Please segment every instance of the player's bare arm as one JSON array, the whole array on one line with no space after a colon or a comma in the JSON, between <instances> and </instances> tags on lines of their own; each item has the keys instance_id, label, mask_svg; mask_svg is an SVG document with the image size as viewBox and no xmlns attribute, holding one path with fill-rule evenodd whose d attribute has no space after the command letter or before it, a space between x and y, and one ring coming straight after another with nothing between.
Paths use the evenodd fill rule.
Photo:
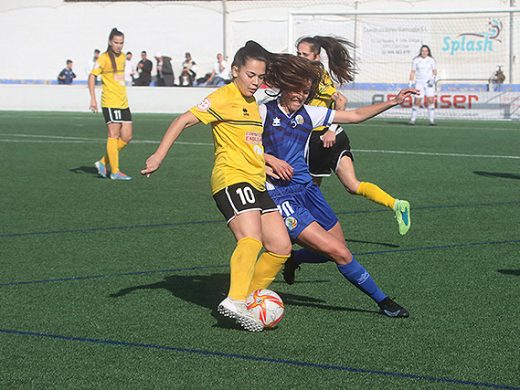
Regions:
<instances>
[{"instance_id":1,"label":"player's bare arm","mask_svg":"<svg viewBox=\"0 0 520 390\"><path fill-rule=\"evenodd\" d=\"M403 103L408 97L419 93L419 91L413 88L407 88L399 92L397 96L387 101L375 104L350 111L336 111L333 123L359 123L371 118L395 106Z\"/></svg>"},{"instance_id":2,"label":"player's bare arm","mask_svg":"<svg viewBox=\"0 0 520 390\"><path fill-rule=\"evenodd\" d=\"M166 132L160 144L155 153L150 156L146 161L146 167L141 172L142 175L146 175L148 177L159 168L170 149L183 130L192 126L200 122L191 112L187 111L172 122Z\"/></svg>"}]
</instances>

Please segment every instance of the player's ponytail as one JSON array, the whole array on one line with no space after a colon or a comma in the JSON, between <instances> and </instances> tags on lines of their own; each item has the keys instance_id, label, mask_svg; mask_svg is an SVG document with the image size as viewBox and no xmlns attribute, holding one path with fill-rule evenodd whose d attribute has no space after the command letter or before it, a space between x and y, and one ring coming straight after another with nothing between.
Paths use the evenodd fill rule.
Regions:
<instances>
[{"instance_id":1,"label":"player's ponytail","mask_svg":"<svg viewBox=\"0 0 520 390\"><path fill-rule=\"evenodd\" d=\"M355 45L349 41L338 37L318 36L301 38L296 44L297 48L300 43L305 43L309 44L311 50L314 54L318 55L323 47L327 55L329 68L332 76L339 84L344 84L353 81L355 72L353 59L349 52L349 48L353 49Z\"/></svg>"},{"instance_id":2,"label":"player's ponytail","mask_svg":"<svg viewBox=\"0 0 520 390\"><path fill-rule=\"evenodd\" d=\"M310 95L308 100L311 100L314 95L320 81L323 75L323 65L319 62L314 62L302 57L295 56L290 54L273 54L265 78L266 84L271 88L277 89L281 92L295 92L310 89Z\"/></svg>"},{"instance_id":3,"label":"player's ponytail","mask_svg":"<svg viewBox=\"0 0 520 390\"><path fill-rule=\"evenodd\" d=\"M117 73L117 65L114 53L109 43L106 52L108 53L112 66L114 74ZM110 43L115 36L119 36L124 37L124 34L116 28L113 28L110 33L109 36L108 40Z\"/></svg>"}]
</instances>

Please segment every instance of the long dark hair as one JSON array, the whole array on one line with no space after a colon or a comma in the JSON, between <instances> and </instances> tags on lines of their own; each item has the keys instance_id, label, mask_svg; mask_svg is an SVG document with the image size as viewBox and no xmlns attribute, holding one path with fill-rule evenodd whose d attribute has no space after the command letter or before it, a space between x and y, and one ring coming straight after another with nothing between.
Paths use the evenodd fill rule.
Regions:
<instances>
[{"instance_id":1,"label":"long dark hair","mask_svg":"<svg viewBox=\"0 0 520 390\"><path fill-rule=\"evenodd\" d=\"M290 54L277 54L268 51L255 41L248 41L244 46L237 51L231 66L238 68L245 65L248 60L252 59L264 62L266 65L266 72L264 82L271 88L288 92L305 90L308 86L308 81L312 82L311 91L311 95L315 92L323 74L323 66L318 62L312 62L305 58L298 57Z\"/></svg>"},{"instance_id":2,"label":"long dark hair","mask_svg":"<svg viewBox=\"0 0 520 390\"><path fill-rule=\"evenodd\" d=\"M108 44L106 52L108 53L112 66L114 74L117 72L117 65L114 53L110 46L110 44ZM116 28L113 28L110 33L108 40L110 42L116 36L120 36L124 37L124 33L120 31Z\"/></svg>"},{"instance_id":3,"label":"long dark hair","mask_svg":"<svg viewBox=\"0 0 520 390\"><path fill-rule=\"evenodd\" d=\"M268 51L255 41L250 40L246 42L246 44L237 51L235 55L232 63L232 67L236 67L238 68L246 64L247 60L252 59L264 62L267 66L274 55L274 54Z\"/></svg>"},{"instance_id":4,"label":"long dark hair","mask_svg":"<svg viewBox=\"0 0 520 390\"><path fill-rule=\"evenodd\" d=\"M310 45L311 50L315 55L320 54L321 49L323 48L327 54L329 67L332 77L340 84L347 83L353 81L355 72L353 59L348 49L354 49L355 45L351 42L342 38L329 36L314 36L312 37L304 37L299 39L296 44L296 48L301 43L306 43Z\"/></svg>"},{"instance_id":5,"label":"long dark hair","mask_svg":"<svg viewBox=\"0 0 520 390\"><path fill-rule=\"evenodd\" d=\"M268 86L279 90L281 92L290 92L301 91L309 88L308 82L311 81L310 94L307 100L310 101L316 92L324 71L323 66L320 62L310 61L305 58L296 56L289 54L275 54L272 59L265 77L265 81Z\"/></svg>"},{"instance_id":6,"label":"long dark hair","mask_svg":"<svg viewBox=\"0 0 520 390\"><path fill-rule=\"evenodd\" d=\"M432 53L431 55L431 51L428 45L422 45L419 51L419 54L415 57L420 57L422 52L422 49L425 48L428 50L428 56L433 58Z\"/></svg>"}]
</instances>

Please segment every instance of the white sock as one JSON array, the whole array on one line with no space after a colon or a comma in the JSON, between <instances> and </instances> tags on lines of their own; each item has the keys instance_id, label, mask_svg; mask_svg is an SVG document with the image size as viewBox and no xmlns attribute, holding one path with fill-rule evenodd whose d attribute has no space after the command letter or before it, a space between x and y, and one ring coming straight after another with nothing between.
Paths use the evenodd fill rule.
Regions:
<instances>
[{"instance_id":1,"label":"white sock","mask_svg":"<svg viewBox=\"0 0 520 390\"><path fill-rule=\"evenodd\" d=\"M432 104L428 106L428 113L429 121L433 123L434 121L434 113L435 109L433 104Z\"/></svg>"},{"instance_id":2,"label":"white sock","mask_svg":"<svg viewBox=\"0 0 520 390\"><path fill-rule=\"evenodd\" d=\"M412 108L412 112L410 121L413 122L417 121L416 120L418 111L417 106L414 105Z\"/></svg>"}]
</instances>

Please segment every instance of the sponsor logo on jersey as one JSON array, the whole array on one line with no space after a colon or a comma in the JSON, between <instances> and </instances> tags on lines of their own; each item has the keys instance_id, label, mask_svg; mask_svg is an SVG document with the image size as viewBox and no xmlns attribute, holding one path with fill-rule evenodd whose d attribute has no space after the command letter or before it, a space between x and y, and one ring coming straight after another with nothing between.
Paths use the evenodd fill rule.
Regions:
<instances>
[{"instance_id":1,"label":"sponsor logo on jersey","mask_svg":"<svg viewBox=\"0 0 520 390\"><path fill-rule=\"evenodd\" d=\"M245 137L246 142L253 145L260 145L262 142L262 135L261 133L253 132L246 132Z\"/></svg>"},{"instance_id":2,"label":"sponsor logo on jersey","mask_svg":"<svg viewBox=\"0 0 520 390\"><path fill-rule=\"evenodd\" d=\"M281 125L281 121L280 118L276 117L273 119L272 126L274 127L278 127Z\"/></svg>"},{"instance_id":3,"label":"sponsor logo on jersey","mask_svg":"<svg viewBox=\"0 0 520 390\"><path fill-rule=\"evenodd\" d=\"M502 42L499 37L503 27L502 20L496 18L489 20L487 31L479 32L465 32L460 34L454 38L450 36L443 36L443 44L442 51L447 52L451 55L454 55L465 52L492 52L494 42Z\"/></svg>"},{"instance_id":4,"label":"sponsor logo on jersey","mask_svg":"<svg viewBox=\"0 0 520 390\"><path fill-rule=\"evenodd\" d=\"M210 99L206 97L197 105L197 108L202 111L206 111L210 108L211 104L211 100Z\"/></svg>"},{"instance_id":5,"label":"sponsor logo on jersey","mask_svg":"<svg viewBox=\"0 0 520 390\"><path fill-rule=\"evenodd\" d=\"M296 218L292 217L287 217L285 220L286 227L291 231L297 227L298 223Z\"/></svg>"},{"instance_id":6,"label":"sponsor logo on jersey","mask_svg":"<svg viewBox=\"0 0 520 390\"><path fill-rule=\"evenodd\" d=\"M247 108L243 108L242 111L244 116L248 117L249 115Z\"/></svg>"}]
</instances>

